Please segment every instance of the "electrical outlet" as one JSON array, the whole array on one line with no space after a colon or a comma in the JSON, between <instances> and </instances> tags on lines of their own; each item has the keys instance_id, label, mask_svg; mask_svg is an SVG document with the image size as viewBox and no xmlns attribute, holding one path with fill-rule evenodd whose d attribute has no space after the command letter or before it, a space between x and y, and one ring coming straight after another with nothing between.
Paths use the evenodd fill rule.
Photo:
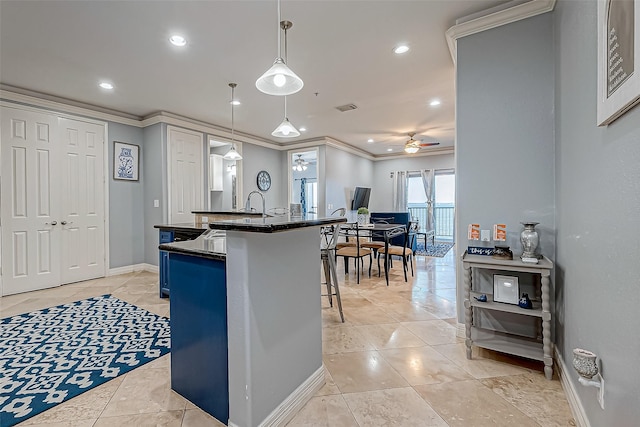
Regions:
<instances>
[{"instance_id":1,"label":"electrical outlet","mask_svg":"<svg viewBox=\"0 0 640 427\"><path fill-rule=\"evenodd\" d=\"M333 204L328 204L328 209L333 209Z\"/></svg>"},{"instance_id":2,"label":"electrical outlet","mask_svg":"<svg viewBox=\"0 0 640 427\"><path fill-rule=\"evenodd\" d=\"M604 389L605 383L604 379L600 374L601 384L600 382L600 387L598 391L597 399L600 406L604 411Z\"/></svg>"},{"instance_id":3,"label":"electrical outlet","mask_svg":"<svg viewBox=\"0 0 640 427\"><path fill-rule=\"evenodd\" d=\"M489 242L490 240L490 230L481 230L481 241L485 242Z\"/></svg>"},{"instance_id":4,"label":"electrical outlet","mask_svg":"<svg viewBox=\"0 0 640 427\"><path fill-rule=\"evenodd\" d=\"M153 206L156 208L160 207L159 206L159 200L157 199L156 198L153 202Z\"/></svg>"}]
</instances>

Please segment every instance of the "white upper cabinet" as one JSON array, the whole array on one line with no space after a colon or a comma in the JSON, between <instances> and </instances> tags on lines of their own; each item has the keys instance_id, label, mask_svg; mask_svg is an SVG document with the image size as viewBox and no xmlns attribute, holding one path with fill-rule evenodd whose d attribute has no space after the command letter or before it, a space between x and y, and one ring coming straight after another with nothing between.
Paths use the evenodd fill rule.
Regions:
<instances>
[{"instance_id":1,"label":"white upper cabinet","mask_svg":"<svg viewBox=\"0 0 640 427\"><path fill-rule=\"evenodd\" d=\"M216 154L210 154L209 161L209 191L223 191L223 156Z\"/></svg>"}]
</instances>

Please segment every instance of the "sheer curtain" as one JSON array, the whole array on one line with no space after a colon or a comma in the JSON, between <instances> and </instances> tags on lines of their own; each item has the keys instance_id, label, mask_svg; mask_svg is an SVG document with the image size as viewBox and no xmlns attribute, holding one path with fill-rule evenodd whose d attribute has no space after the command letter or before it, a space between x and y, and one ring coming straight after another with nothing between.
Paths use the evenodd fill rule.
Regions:
<instances>
[{"instance_id":1,"label":"sheer curtain","mask_svg":"<svg viewBox=\"0 0 640 427\"><path fill-rule=\"evenodd\" d=\"M406 212L408 208L408 203L407 199L408 191L408 173L405 171L396 171L393 175L393 210L399 212Z\"/></svg>"},{"instance_id":2,"label":"sheer curtain","mask_svg":"<svg viewBox=\"0 0 640 427\"><path fill-rule=\"evenodd\" d=\"M435 191L435 175L434 170L424 169L420 171L427 200L427 223L425 229L426 231L433 230L435 225L434 222L434 213Z\"/></svg>"}]
</instances>

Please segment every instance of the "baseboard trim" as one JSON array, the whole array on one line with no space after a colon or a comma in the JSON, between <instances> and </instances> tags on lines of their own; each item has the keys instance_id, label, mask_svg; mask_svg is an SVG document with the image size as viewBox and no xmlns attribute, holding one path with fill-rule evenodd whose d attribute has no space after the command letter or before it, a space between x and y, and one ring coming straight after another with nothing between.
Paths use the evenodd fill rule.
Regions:
<instances>
[{"instance_id":1,"label":"baseboard trim","mask_svg":"<svg viewBox=\"0 0 640 427\"><path fill-rule=\"evenodd\" d=\"M324 370L324 366L321 366L304 382L295 390L258 425L261 427L273 427L286 425L302 408L322 387L325 383ZM232 426L231 421L228 426Z\"/></svg>"},{"instance_id":2,"label":"baseboard trim","mask_svg":"<svg viewBox=\"0 0 640 427\"><path fill-rule=\"evenodd\" d=\"M556 369L566 396L575 421L578 427L591 427L590 423L587 417L580 399L573 384L569 379L569 371L556 347L554 353L554 359L556 363Z\"/></svg>"},{"instance_id":3,"label":"baseboard trim","mask_svg":"<svg viewBox=\"0 0 640 427\"><path fill-rule=\"evenodd\" d=\"M457 323L456 328L456 336L459 338L465 339L466 337L465 323Z\"/></svg>"},{"instance_id":4,"label":"baseboard trim","mask_svg":"<svg viewBox=\"0 0 640 427\"><path fill-rule=\"evenodd\" d=\"M147 263L142 263L144 264L140 264L143 266L143 270L148 272L157 273L159 272L159 267L155 265Z\"/></svg>"},{"instance_id":5,"label":"baseboard trim","mask_svg":"<svg viewBox=\"0 0 640 427\"><path fill-rule=\"evenodd\" d=\"M158 272L158 267L151 264L145 263L137 264L126 266L114 268L110 268L108 271L107 276L111 276L141 271Z\"/></svg>"}]
</instances>

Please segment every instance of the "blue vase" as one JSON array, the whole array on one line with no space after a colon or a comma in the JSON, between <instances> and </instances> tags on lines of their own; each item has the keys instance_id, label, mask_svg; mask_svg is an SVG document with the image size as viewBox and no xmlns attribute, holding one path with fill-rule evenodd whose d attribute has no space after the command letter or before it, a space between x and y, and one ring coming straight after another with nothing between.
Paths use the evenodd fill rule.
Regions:
<instances>
[{"instance_id":1,"label":"blue vase","mask_svg":"<svg viewBox=\"0 0 640 427\"><path fill-rule=\"evenodd\" d=\"M523 293L518 303L519 307L526 309L532 309L533 307L531 300L529 298L527 293Z\"/></svg>"}]
</instances>

